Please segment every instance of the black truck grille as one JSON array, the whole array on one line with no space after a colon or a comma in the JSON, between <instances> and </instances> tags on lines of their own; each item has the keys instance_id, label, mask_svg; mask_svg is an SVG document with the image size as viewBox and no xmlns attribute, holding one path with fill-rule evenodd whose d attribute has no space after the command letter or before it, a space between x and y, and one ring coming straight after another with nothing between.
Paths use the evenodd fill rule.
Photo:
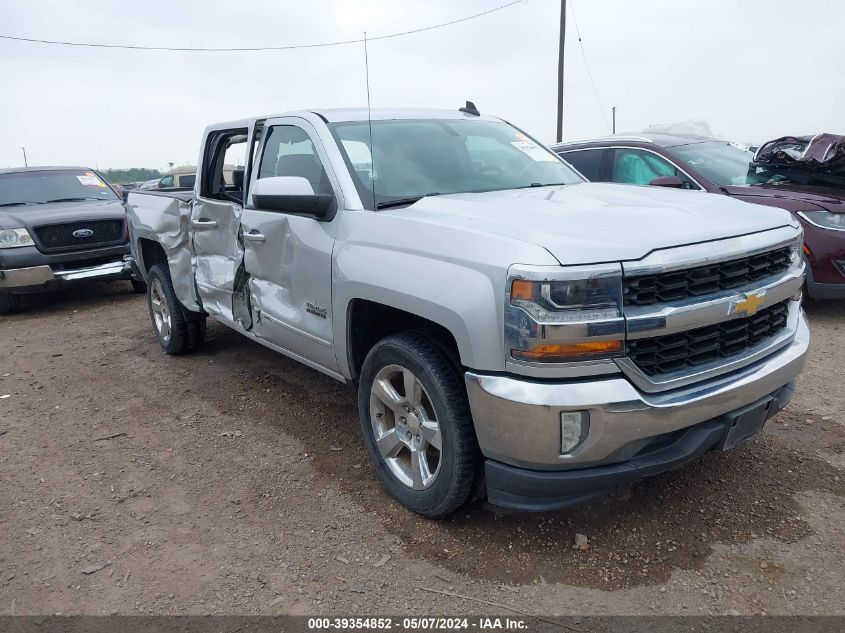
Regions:
<instances>
[{"instance_id":1,"label":"black truck grille","mask_svg":"<svg viewBox=\"0 0 845 633\"><path fill-rule=\"evenodd\" d=\"M83 249L87 247L101 246L113 243L117 244L124 241L124 219L114 219L112 220L99 220L35 227L36 237L44 250ZM85 235L85 230L91 231L91 235L83 236L75 236L74 232L82 232L81 235Z\"/></svg>"},{"instance_id":2,"label":"black truck grille","mask_svg":"<svg viewBox=\"0 0 845 633\"><path fill-rule=\"evenodd\" d=\"M624 305L640 306L676 301L739 287L785 271L790 266L790 247L780 249L739 259L677 271L650 275L637 276L623 279Z\"/></svg>"},{"instance_id":3,"label":"black truck grille","mask_svg":"<svg viewBox=\"0 0 845 633\"><path fill-rule=\"evenodd\" d=\"M781 331L786 326L789 299L761 310L755 315L736 319L675 334L632 340L628 342L628 356L645 374L651 376L665 374L737 355Z\"/></svg>"}]
</instances>

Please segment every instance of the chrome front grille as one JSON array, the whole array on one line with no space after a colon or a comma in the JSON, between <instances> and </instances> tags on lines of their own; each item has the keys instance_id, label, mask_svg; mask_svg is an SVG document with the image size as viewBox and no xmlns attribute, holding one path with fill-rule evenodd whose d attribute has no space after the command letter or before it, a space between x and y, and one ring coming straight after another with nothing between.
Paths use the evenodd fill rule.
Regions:
<instances>
[{"instance_id":1,"label":"chrome front grille","mask_svg":"<svg viewBox=\"0 0 845 633\"><path fill-rule=\"evenodd\" d=\"M790 247L782 248L741 258L675 271L626 277L623 282L623 298L625 306L641 306L672 302L715 293L721 290L735 289L786 271L790 265Z\"/></svg>"},{"instance_id":2,"label":"chrome front grille","mask_svg":"<svg viewBox=\"0 0 845 633\"><path fill-rule=\"evenodd\" d=\"M711 325L673 334L630 340L628 344L628 357L646 376L657 376L709 364L722 359L727 360L737 356L779 333L786 327L789 308L789 299L761 310L752 316L737 318Z\"/></svg>"},{"instance_id":3,"label":"chrome front grille","mask_svg":"<svg viewBox=\"0 0 845 633\"><path fill-rule=\"evenodd\" d=\"M659 393L716 378L762 360L789 344L797 330L801 305L796 299L803 285L805 266L800 257L801 230L793 225L767 231L655 251L637 261L623 263L623 297L627 353L613 361L636 387L646 393Z\"/></svg>"}]
</instances>

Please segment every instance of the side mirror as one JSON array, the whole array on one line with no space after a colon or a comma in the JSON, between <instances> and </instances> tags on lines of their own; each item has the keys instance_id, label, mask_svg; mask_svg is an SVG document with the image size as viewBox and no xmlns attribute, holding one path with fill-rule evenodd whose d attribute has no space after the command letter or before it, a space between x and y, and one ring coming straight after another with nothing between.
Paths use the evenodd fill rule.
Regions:
<instances>
[{"instance_id":1,"label":"side mirror","mask_svg":"<svg viewBox=\"0 0 845 633\"><path fill-rule=\"evenodd\" d=\"M674 188L684 188L684 184L682 180L676 176L670 175L665 176L661 176L652 180L649 184L651 186Z\"/></svg>"},{"instance_id":2,"label":"side mirror","mask_svg":"<svg viewBox=\"0 0 845 633\"><path fill-rule=\"evenodd\" d=\"M334 197L329 194L316 194L308 180L304 177L290 176L278 176L260 179L256 181L250 193L254 208L311 216L318 219L325 220L331 219L329 214L333 206Z\"/></svg>"}]
</instances>

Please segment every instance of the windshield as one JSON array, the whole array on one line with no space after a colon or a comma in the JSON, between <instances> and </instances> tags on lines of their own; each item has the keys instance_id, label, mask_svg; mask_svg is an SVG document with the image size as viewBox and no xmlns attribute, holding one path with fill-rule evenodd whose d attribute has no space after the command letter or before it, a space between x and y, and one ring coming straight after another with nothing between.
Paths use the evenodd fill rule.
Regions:
<instances>
[{"instance_id":1,"label":"windshield","mask_svg":"<svg viewBox=\"0 0 845 633\"><path fill-rule=\"evenodd\" d=\"M118 200L117 196L105 182L95 172L88 170L47 170L43 171L26 171L0 174L0 206L24 206L59 201L105 200Z\"/></svg>"},{"instance_id":2,"label":"windshield","mask_svg":"<svg viewBox=\"0 0 845 633\"><path fill-rule=\"evenodd\" d=\"M735 144L723 141L709 141L673 147L671 151L676 154L688 165L716 184L724 186L731 185L753 185L777 183L787 181L787 176L767 168L752 165L754 153Z\"/></svg>"},{"instance_id":3,"label":"windshield","mask_svg":"<svg viewBox=\"0 0 845 633\"><path fill-rule=\"evenodd\" d=\"M470 120L392 120L372 122L372 150L368 121L334 123L330 126L353 176L363 204L368 208L383 208L413 203L417 199L427 195L498 190L550 185L563 185L583 182L582 178L555 155L512 126L500 121Z\"/></svg>"}]
</instances>

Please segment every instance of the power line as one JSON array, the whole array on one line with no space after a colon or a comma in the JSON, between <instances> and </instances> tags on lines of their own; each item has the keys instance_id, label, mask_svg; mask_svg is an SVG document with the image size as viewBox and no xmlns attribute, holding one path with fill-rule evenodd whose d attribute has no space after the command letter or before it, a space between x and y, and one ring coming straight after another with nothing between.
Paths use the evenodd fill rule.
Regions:
<instances>
[{"instance_id":1,"label":"power line","mask_svg":"<svg viewBox=\"0 0 845 633\"><path fill-rule=\"evenodd\" d=\"M271 51L326 47L362 43L364 39L356 39L296 45L257 47L223 48L166 47L78 42L21 37L0 34L0 39L43 44L83 47L153 51L198 52L238 52ZM515 0L479 13L442 23L401 32L369 37L368 41L382 40L420 33L464 22L488 15L512 6L516 4L521 4L523 0Z\"/></svg>"},{"instance_id":2,"label":"power line","mask_svg":"<svg viewBox=\"0 0 845 633\"><path fill-rule=\"evenodd\" d=\"M569 0L572 13L573 21L575 25L576 33L585 66L593 91L603 117L608 128L611 129L611 125L608 119L603 105L598 93L595 82L592 75L583 44L574 8L574 0Z\"/></svg>"}]
</instances>

